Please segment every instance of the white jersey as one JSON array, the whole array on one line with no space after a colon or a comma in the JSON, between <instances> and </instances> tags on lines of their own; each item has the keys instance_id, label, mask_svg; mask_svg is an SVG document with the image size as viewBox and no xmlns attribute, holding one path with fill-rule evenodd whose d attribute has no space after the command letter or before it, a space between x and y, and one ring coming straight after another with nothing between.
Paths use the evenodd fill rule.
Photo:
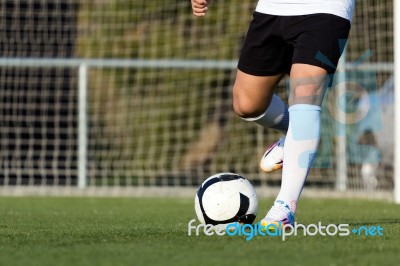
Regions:
<instances>
[{"instance_id":1,"label":"white jersey","mask_svg":"<svg viewBox=\"0 0 400 266\"><path fill-rule=\"evenodd\" d=\"M256 10L258 12L267 14L271 15L284 16L309 15L309 14L324 13L331 14L342 17L351 21L354 7L354 0L259 0Z\"/></svg>"}]
</instances>

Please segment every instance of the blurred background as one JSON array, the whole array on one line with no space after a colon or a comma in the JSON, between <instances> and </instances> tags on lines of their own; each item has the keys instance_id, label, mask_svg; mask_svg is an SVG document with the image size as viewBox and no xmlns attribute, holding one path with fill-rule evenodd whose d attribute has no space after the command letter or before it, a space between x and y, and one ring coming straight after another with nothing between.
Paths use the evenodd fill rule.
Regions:
<instances>
[{"instance_id":1,"label":"blurred background","mask_svg":"<svg viewBox=\"0 0 400 266\"><path fill-rule=\"evenodd\" d=\"M0 109L0 192L6 194L16 188L95 188L196 187L210 175L219 172L235 172L247 177L258 187L280 187L280 172L265 174L258 169L259 161L266 148L280 137L280 133L245 122L234 114L231 107L231 91L235 74L237 58L256 4L254 0L215 1L204 19L192 16L190 1L164 0L144 1L140 0L0 0L0 97L2 101ZM323 130L319 153L306 185L319 191L339 191L362 192L371 197L374 191L391 194L393 187L393 1L357 0L350 38L332 87L327 92L323 107ZM282 81L276 92L286 100L287 92L287 81Z\"/></svg>"}]
</instances>

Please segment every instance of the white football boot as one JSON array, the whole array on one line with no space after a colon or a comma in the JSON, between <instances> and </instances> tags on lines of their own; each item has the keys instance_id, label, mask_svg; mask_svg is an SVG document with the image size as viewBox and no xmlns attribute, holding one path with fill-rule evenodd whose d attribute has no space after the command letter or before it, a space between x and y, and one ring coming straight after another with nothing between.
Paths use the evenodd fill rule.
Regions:
<instances>
[{"instance_id":1,"label":"white football boot","mask_svg":"<svg viewBox=\"0 0 400 266\"><path fill-rule=\"evenodd\" d=\"M267 173L275 171L281 169L283 164L283 154L285 139L285 137L282 137L275 143L270 147L267 150L264 154L260 162L260 168L262 171Z\"/></svg>"},{"instance_id":2,"label":"white football boot","mask_svg":"<svg viewBox=\"0 0 400 266\"><path fill-rule=\"evenodd\" d=\"M291 211L289 206L282 201L281 200L277 200L272 207L268 212L265 217L261 220L260 224L263 226L267 226L273 224L278 227L279 227L280 224L284 229L285 225L294 225L295 219L294 213Z\"/></svg>"}]
</instances>

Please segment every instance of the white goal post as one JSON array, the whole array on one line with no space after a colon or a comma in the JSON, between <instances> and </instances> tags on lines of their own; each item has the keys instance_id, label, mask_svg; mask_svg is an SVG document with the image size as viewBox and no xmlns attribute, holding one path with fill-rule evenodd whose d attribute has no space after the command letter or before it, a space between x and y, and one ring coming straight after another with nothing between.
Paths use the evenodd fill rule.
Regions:
<instances>
[{"instance_id":1,"label":"white goal post","mask_svg":"<svg viewBox=\"0 0 400 266\"><path fill-rule=\"evenodd\" d=\"M395 130L394 134L395 138L394 149L395 149L394 172L394 197L396 203L400 204L400 89L398 88L400 85L400 0L395 0L394 3L394 58L394 65L395 87L395 104L394 102L395 109L394 120Z\"/></svg>"}]
</instances>

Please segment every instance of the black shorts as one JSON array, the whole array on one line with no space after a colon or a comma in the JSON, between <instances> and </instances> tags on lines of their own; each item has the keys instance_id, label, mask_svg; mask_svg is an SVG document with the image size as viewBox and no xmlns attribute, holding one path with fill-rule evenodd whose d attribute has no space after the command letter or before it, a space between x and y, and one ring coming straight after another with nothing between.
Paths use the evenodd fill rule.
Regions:
<instances>
[{"instance_id":1,"label":"black shorts","mask_svg":"<svg viewBox=\"0 0 400 266\"><path fill-rule=\"evenodd\" d=\"M323 68L330 74L334 73L348 36L351 24L348 20L341 17L329 14L316 14L296 16L277 16L254 12L252 21L249 28L240 56L238 64L238 69L250 75L263 76L269 76L284 73L290 73L291 66L295 63L309 64Z\"/></svg>"}]
</instances>

